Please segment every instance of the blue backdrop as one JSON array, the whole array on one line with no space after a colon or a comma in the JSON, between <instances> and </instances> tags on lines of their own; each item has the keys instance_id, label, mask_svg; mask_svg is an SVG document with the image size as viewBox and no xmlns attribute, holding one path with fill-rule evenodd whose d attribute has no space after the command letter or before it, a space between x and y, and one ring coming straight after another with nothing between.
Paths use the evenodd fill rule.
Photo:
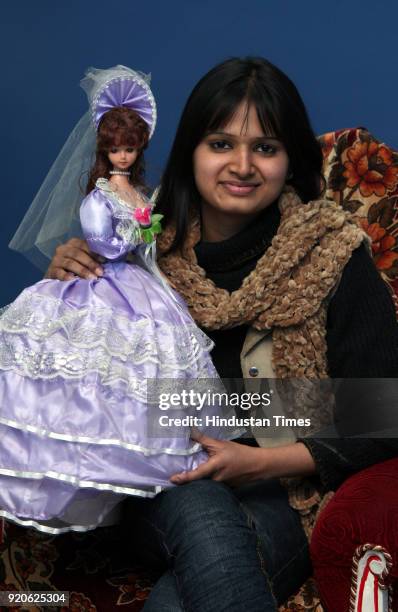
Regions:
<instances>
[{"instance_id":1,"label":"blue backdrop","mask_svg":"<svg viewBox=\"0 0 398 612\"><path fill-rule=\"evenodd\" d=\"M286 0L161 0L144 3L132 0L116 3L99 0L19 0L15 5L3 4L1 29L3 105L1 129L2 180L0 238L0 254L3 272L0 288L0 306L12 300L23 287L40 279L42 274L20 255L8 249L8 243L71 129L86 109L85 94L77 85L87 66L108 67L119 63L151 73L153 89L158 102L159 124L147 156L150 182L155 183L159 178L185 99L198 78L216 63L230 56L254 54L265 56L284 70L298 86L306 103L316 132L361 125L389 144L398 147L397 101L398 87L398 56L396 50L398 7L396 0L353 0L349 3L337 0L331 2Z\"/></svg>"}]
</instances>

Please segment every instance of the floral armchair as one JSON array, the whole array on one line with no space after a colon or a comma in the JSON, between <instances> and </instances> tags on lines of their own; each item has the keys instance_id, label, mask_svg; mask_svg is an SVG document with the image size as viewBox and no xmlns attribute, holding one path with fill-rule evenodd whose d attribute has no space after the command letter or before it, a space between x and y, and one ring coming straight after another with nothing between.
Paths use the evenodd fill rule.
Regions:
<instances>
[{"instance_id":1,"label":"floral armchair","mask_svg":"<svg viewBox=\"0 0 398 612\"><path fill-rule=\"evenodd\" d=\"M367 612L373 609L381 612L396 604L398 595L390 602L387 596L394 591L389 586L389 579L397 580L398 522L398 458L355 475L345 482L320 514L311 543L316 578L328 612ZM8 523L0 547L0 591L41 590L70 591L69 608L57 608L63 612L69 610L83 612L140 611L156 577L136 566L118 528L103 528L84 535L71 534L54 537L23 529ZM364 129L358 128L328 133L320 137L324 158L324 172L327 183L326 197L332 198L353 214L370 236L375 263L381 274L390 287L398 309L398 154L389 147L379 142ZM281 608L279 612L323 612L315 582L312 578ZM40 610L24 607L19 610Z\"/></svg>"},{"instance_id":2,"label":"floral armchair","mask_svg":"<svg viewBox=\"0 0 398 612\"><path fill-rule=\"evenodd\" d=\"M398 458L370 468L348 479L319 514L311 542L311 550L317 587L312 579L280 610L323 612L318 598L320 593L327 612L385 612L398 609ZM376 266L390 288L398 316L398 153L375 139L366 129L356 128L327 133L319 138L324 156L324 174L326 181L326 197L334 200L353 215L369 236Z\"/></svg>"}]
</instances>

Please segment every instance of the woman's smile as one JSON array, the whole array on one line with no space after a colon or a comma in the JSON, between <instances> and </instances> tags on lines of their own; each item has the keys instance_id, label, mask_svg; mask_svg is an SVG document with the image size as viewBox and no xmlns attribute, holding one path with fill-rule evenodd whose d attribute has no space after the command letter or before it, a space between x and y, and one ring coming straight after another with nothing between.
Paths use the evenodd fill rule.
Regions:
<instances>
[{"instance_id":1,"label":"woman's smile","mask_svg":"<svg viewBox=\"0 0 398 612\"><path fill-rule=\"evenodd\" d=\"M254 192L254 191L259 185L259 183L253 183L233 181L220 181L220 185L225 188L226 191L232 195L240 197L243 197Z\"/></svg>"}]
</instances>

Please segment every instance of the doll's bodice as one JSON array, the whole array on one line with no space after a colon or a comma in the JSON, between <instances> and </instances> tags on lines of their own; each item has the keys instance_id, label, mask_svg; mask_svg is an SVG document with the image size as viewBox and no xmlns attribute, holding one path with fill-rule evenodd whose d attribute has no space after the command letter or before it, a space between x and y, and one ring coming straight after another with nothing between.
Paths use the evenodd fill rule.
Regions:
<instances>
[{"instance_id":1,"label":"doll's bodice","mask_svg":"<svg viewBox=\"0 0 398 612\"><path fill-rule=\"evenodd\" d=\"M107 259L113 260L121 258L142 243L140 218L150 219L152 204L142 193L137 193L137 200L123 198L118 191L113 188L107 179L101 178L96 181L96 186L86 197L83 201L80 210L80 217L83 233L92 251L101 255Z\"/></svg>"}]
</instances>

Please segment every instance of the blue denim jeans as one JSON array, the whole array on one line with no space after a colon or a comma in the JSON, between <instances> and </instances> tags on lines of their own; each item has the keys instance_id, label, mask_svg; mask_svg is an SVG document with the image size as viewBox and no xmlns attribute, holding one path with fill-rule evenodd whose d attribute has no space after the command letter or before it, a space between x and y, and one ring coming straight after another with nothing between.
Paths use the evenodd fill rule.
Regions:
<instances>
[{"instance_id":1,"label":"blue denim jeans","mask_svg":"<svg viewBox=\"0 0 398 612\"><path fill-rule=\"evenodd\" d=\"M289 507L286 492L278 481L261 481L233 489L224 484L209 480L201 480L167 490L152 500L133 499L126 502L125 511L126 530L133 538L133 548L143 561L153 566L163 567L164 573L154 587L144 607L144 612L271 612L291 594L295 592L311 573L307 540L296 511Z\"/></svg>"}]
</instances>

